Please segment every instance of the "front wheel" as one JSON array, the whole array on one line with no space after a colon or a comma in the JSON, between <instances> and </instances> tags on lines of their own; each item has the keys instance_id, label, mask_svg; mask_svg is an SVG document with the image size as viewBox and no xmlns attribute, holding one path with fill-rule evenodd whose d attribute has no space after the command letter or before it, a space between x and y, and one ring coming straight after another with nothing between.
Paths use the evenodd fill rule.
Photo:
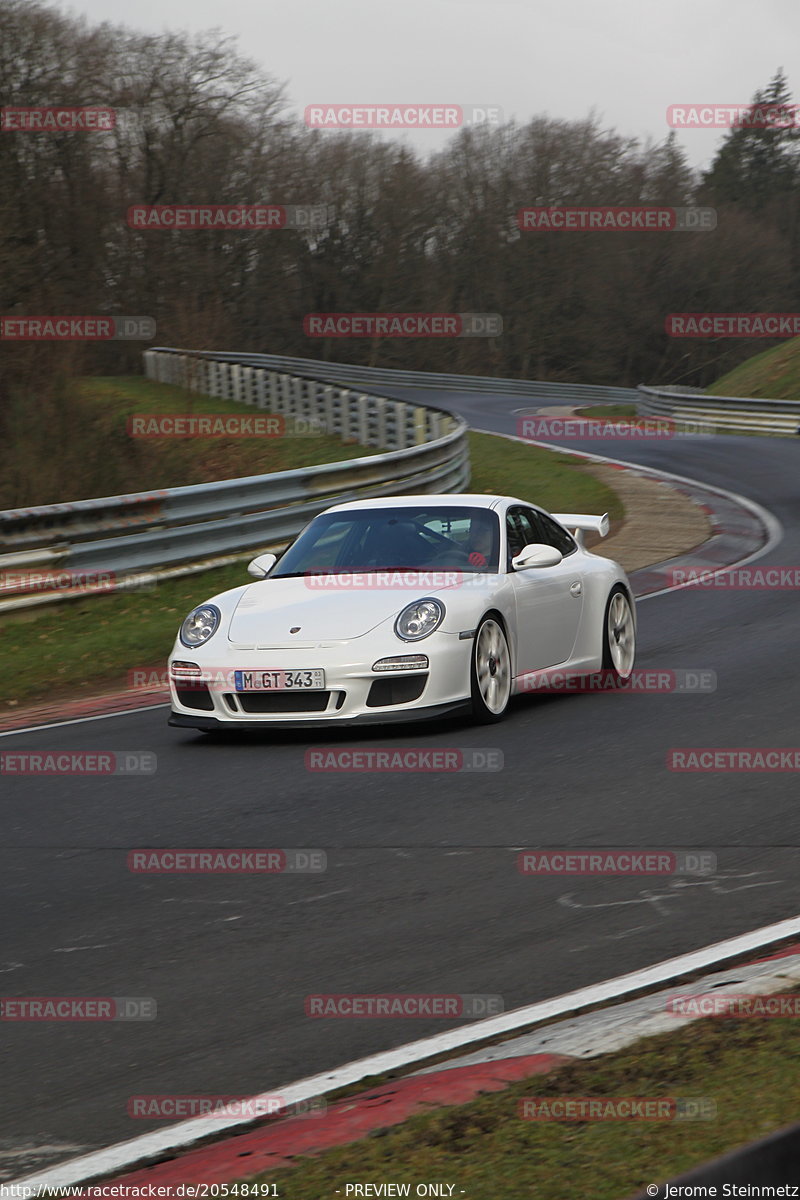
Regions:
<instances>
[{"instance_id":1,"label":"front wheel","mask_svg":"<svg viewBox=\"0 0 800 1200\"><path fill-rule=\"evenodd\" d=\"M618 680L626 680L630 678L634 666L636 637L633 610L627 594L621 585L616 585L610 593L606 608L603 633L603 669L611 671Z\"/></svg>"},{"instance_id":2,"label":"front wheel","mask_svg":"<svg viewBox=\"0 0 800 1200\"><path fill-rule=\"evenodd\" d=\"M500 721L504 717L510 698L512 681L510 655L507 639L502 626L493 617L487 616L481 623L474 639L471 666L471 689L473 717L479 723L492 723Z\"/></svg>"}]
</instances>

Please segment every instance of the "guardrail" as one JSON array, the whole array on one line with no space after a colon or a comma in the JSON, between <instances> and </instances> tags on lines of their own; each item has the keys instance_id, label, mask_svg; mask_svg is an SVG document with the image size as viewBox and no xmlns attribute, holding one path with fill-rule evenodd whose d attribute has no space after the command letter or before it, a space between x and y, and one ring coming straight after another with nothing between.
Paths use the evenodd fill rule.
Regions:
<instances>
[{"instance_id":1,"label":"guardrail","mask_svg":"<svg viewBox=\"0 0 800 1200\"><path fill-rule=\"evenodd\" d=\"M212 358L218 362L267 367L277 371L347 384L364 384L368 386L488 392L538 400L552 398L561 403L590 404L596 402L633 403L638 400L637 389L586 384L524 380L379 368L268 354L214 352Z\"/></svg>"},{"instance_id":2,"label":"guardrail","mask_svg":"<svg viewBox=\"0 0 800 1200\"><path fill-rule=\"evenodd\" d=\"M464 491L470 478L466 422L436 408L343 388L326 381L258 365L233 362L220 356L159 349L144 352L147 376L294 418L303 418L340 437L388 452L315 467L132 494L0 512L0 611L146 585L156 579L195 572L286 545L312 517L334 503L380 495Z\"/></svg>"},{"instance_id":3,"label":"guardrail","mask_svg":"<svg viewBox=\"0 0 800 1200\"><path fill-rule=\"evenodd\" d=\"M132 494L0 512L0 611L145 585L157 579L193 573L286 545L309 519L333 503L370 496L465 490L470 479L465 421L438 408L381 395L343 384L485 392L582 405L599 402L638 403L642 413L700 427L771 433L796 433L800 425L800 402L710 396L692 388L625 388L372 368L282 356L154 348L143 352L147 377L313 424L344 439L386 451L381 454L305 469ZM71 586L72 575L90 576Z\"/></svg>"},{"instance_id":4,"label":"guardrail","mask_svg":"<svg viewBox=\"0 0 800 1200\"><path fill-rule=\"evenodd\" d=\"M699 389L671 387L655 388L639 385L638 391L640 402L639 412L645 415L670 418L680 424L721 431L795 435L800 428L800 401L711 396Z\"/></svg>"}]
</instances>

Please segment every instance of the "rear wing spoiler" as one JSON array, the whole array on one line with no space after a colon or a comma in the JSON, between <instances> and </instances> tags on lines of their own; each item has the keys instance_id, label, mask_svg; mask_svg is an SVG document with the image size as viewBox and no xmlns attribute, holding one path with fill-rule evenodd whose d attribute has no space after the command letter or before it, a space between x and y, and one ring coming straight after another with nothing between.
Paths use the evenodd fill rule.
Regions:
<instances>
[{"instance_id":1,"label":"rear wing spoiler","mask_svg":"<svg viewBox=\"0 0 800 1200\"><path fill-rule=\"evenodd\" d=\"M583 514L553 513L554 519L567 529L573 531L573 535L580 546L583 547L584 543L583 533L588 532L593 532L604 538L609 534L609 518L607 513L600 516Z\"/></svg>"}]
</instances>

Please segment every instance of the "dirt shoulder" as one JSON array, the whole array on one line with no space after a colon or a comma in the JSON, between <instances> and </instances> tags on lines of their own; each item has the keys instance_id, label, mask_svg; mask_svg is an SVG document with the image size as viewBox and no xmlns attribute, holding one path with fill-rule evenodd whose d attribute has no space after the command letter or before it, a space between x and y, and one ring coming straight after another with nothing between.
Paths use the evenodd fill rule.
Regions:
<instances>
[{"instance_id":1,"label":"dirt shoulder","mask_svg":"<svg viewBox=\"0 0 800 1200\"><path fill-rule=\"evenodd\" d=\"M704 542L713 534L713 528L709 516L700 505L670 484L637 474L633 471L594 463L587 465L586 470L617 493L625 509L625 517L606 539L600 540L591 547L594 553L617 560L627 573L652 565L688 552Z\"/></svg>"}]
</instances>

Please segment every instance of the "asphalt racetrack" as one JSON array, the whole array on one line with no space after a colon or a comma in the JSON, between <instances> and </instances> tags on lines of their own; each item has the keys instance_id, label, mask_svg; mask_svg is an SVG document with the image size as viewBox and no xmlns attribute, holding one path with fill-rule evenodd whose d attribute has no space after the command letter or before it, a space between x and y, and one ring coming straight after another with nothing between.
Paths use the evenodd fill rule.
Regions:
<instances>
[{"instance_id":1,"label":"asphalt racetrack","mask_svg":"<svg viewBox=\"0 0 800 1200\"><path fill-rule=\"evenodd\" d=\"M243 1095L259 1092L449 1027L455 1022L435 1019L316 1019L306 1016L305 997L324 993L500 994L506 1010L563 993L794 915L800 910L797 773L674 773L665 764L672 747L789 747L798 746L798 599L791 590L687 589L645 600L640 604L638 666L716 671L717 691L693 695L573 695L518 698L503 725L481 728L458 722L379 729L257 734L215 739L167 727L166 707L0 738L2 751L146 750L157 755L158 771L148 778L2 778L2 995L155 997L158 1018L139 1022L2 1022L1 1180L155 1128L128 1115L129 1098L142 1095ZM740 493L770 510L783 525L783 539L758 565L800 564L800 440L722 436L626 443L575 443L576 447L668 470ZM516 848L688 848L714 852L718 870L703 877L528 877L517 872ZM316 847L328 854L325 873L294 875L136 875L125 864L131 848ZM368 773L308 771L303 756L308 748L479 748L502 752L504 769L488 773ZM388 389L457 410L476 428L515 433L520 398Z\"/></svg>"}]
</instances>

